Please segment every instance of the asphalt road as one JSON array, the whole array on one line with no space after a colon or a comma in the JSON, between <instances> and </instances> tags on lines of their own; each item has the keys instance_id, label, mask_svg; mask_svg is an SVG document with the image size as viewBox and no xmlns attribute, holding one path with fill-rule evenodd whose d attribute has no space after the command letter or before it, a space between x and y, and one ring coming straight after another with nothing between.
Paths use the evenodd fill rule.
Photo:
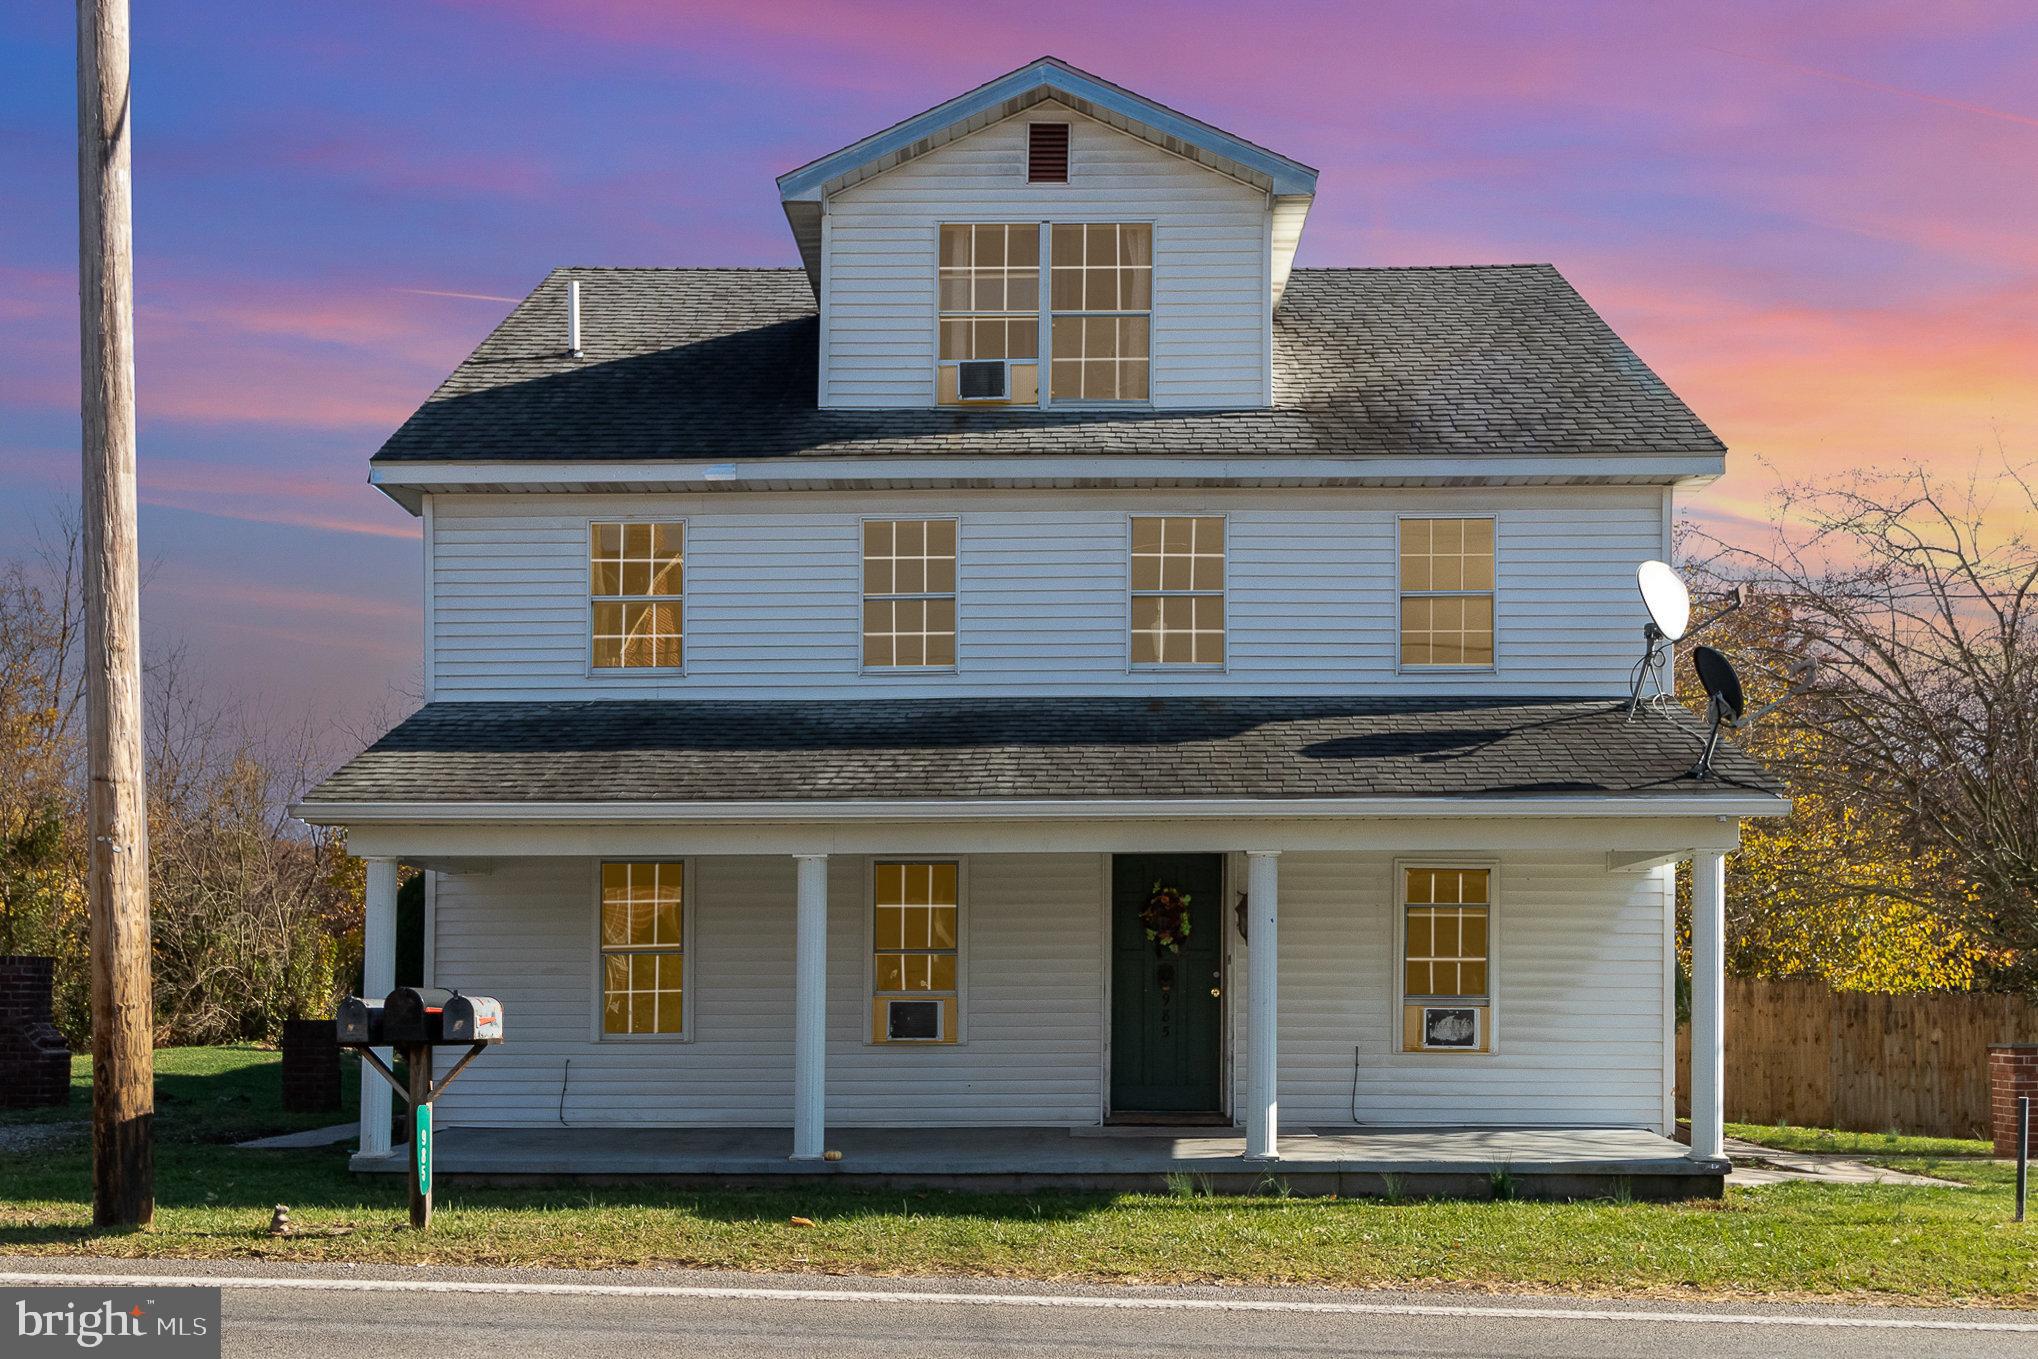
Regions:
<instances>
[{"instance_id":1,"label":"asphalt road","mask_svg":"<svg viewBox=\"0 0 2038 1359\"><path fill-rule=\"evenodd\" d=\"M1692 1352L1713 1359L1781 1355L1865 1359L2038 1354L2038 1314L1976 1309L1939 1310L1819 1307L1281 1290L1060 1288L980 1280L908 1281L650 1271L600 1273L211 1265L183 1262L0 1260L0 1284L48 1274L223 1282L225 1353L286 1359L353 1359L466 1352L601 1359L659 1353L688 1356L826 1355L829 1359L909 1359L914 1356L1208 1355L1499 1356L1647 1356Z\"/></svg>"}]
</instances>

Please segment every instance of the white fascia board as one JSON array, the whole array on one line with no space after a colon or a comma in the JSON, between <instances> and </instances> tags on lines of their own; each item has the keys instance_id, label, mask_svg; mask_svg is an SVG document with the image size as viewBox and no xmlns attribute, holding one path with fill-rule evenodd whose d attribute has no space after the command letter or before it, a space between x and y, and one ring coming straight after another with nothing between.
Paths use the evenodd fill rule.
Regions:
<instances>
[{"instance_id":1,"label":"white fascia board","mask_svg":"<svg viewBox=\"0 0 2038 1359\"><path fill-rule=\"evenodd\" d=\"M919 855L1206 852L1225 849L1384 854L1521 854L1661 850L1665 845L1727 854L1739 846L1739 819L1707 814L1683 818L1610 816L1549 819L1526 816L1314 819L1121 819L976 821L904 820L704 823L672 820L552 822L525 820L490 823L369 822L350 825L347 845L352 853L410 861L485 864L541 857L839 854Z\"/></svg>"},{"instance_id":2,"label":"white fascia board","mask_svg":"<svg viewBox=\"0 0 2038 1359\"><path fill-rule=\"evenodd\" d=\"M1728 818L1783 816L1791 810L1790 799L1758 793L1632 796L1596 795L1538 798L1392 798L1132 800L936 800L683 803L663 802L437 802L310 802L293 805L291 815L314 825L547 823L802 824L857 822L1089 822L1100 821L1535 818Z\"/></svg>"},{"instance_id":3,"label":"white fascia board","mask_svg":"<svg viewBox=\"0 0 2038 1359\"><path fill-rule=\"evenodd\" d=\"M1694 486L1722 476L1725 458L1719 454L1643 456L1583 453L1563 456L1400 457L1044 456L1011 458L857 457L800 457L667 461L510 460L383 462L371 467L371 483L403 504L409 488L507 490L530 488L623 486L675 490L769 489L794 482L841 486L999 484L1151 485L1157 480L1258 485L1440 485L1604 483Z\"/></svg>"}]
</instances>

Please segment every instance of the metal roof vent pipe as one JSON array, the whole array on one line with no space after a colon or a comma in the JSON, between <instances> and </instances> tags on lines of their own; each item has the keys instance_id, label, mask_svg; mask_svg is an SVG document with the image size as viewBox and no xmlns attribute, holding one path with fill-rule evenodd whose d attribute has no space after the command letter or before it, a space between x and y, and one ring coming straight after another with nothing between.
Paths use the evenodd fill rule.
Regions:
<instances>
[{"instance_id":1,"label":"metal roof vent pipe","mask_svg":"<svg viewBox=\"0 0 2038 1359\"><path fill-rule=\"evenodd\" d=\"M571 357L578 358L583 357L581 322L581 285L578 279L568 281L568 306L567 310L568 330L568 351Z\"/></svg>"}]
</instances>

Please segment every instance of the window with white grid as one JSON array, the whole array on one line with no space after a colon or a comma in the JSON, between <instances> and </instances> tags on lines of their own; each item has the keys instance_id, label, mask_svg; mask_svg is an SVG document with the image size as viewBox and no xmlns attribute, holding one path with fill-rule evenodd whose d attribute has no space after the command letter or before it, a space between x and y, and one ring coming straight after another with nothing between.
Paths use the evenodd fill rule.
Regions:
<instances>
[{"instance_id":1,"label":"window with white grid","mask_svg":"<svg viewBox=\"0 0 2038 1359\"><path fill-rule=\"evenodd\" d=\"M1481 868L1407 868L1404 873L1404 910L1405 914L1403 994L1407 998L1485 1000L1489 993L1489 951L1490 869Z\"/></svg>"},{"instance_id":2,"label":"window with white grid","mask_svg":"<svg viewBox=\"0 0 2038 1359\"><path fill-rule=\"evenodd\" d=\"M588 546L592 664L596 669L679 668L683 665L682 608L684 584L684 523L591 522Z\"/></svg>"},{"instance_id":3,"label":"window with white grid","mask_svg":"<svg viewBox=\"0 0 2038 1359\"><path fill-rule=\"evenodd\" d=\"M1488 667L1495 663L1495 521L1489 517L1453 518L1407 517L1400 521L1399 569L1400 587L1400 659L1403 667Z\"/></svg>"},{"instance_id":4,"label":"window with white grid","mask_svg":"<svg viewBox=\"0 0 2038 1359\"><path fill-rule=\"evenodd\" d=\"M602 996L602 1032L606 1035L682 1035L684 1027L685 924L682 862L626 862L601 865L599 944Z\"/></svg>"},{"instance_id":5,"label":"window with white grid","mask_svg":"<svg viewBox=\"0 0 2038 1359\"><path fill-rule=\"evenodd\" d=\"M953 667L956 663L957 623L956 589L957 523L952 519L865 520L863 527L863 665L872 669Z\"/></svg>"},{"instance_id":6,"label":"window with white grid","mask_svg":"<svg viewBox=\"0 0 2038 1359\"><path fill-rule=\"evenodd\" d=\"M959 985L961 901L959 864L954 861L877 862L873 865L872 916L873 1039L892 1042L891 1009L898 1002L933 1004L941 1013L940 1023L910 1036L917 1040L951 1042L956 1040Z\"/></svg>"},{"instance_id":7,"label":"window with white grid","mask_svg":"<svg viewBox=\"0 0 2038 1359\"><path fill-rule=\"evenodd\" d=\"M1049 254L1051 357L1050 391L1054 402L1143 401L1149 399L1153 284L1153 226L1145 223L1057 223L1051 229Z\"/></svg>"},{"instance_id":8,"label":"window with white grid","mask_svg":"<svg viewBox=\"0 0 2038 1359\"><path fill-rule=\"evenodd\" d=\"M1133 665L1222 665L1225 645L1225 519L1215 516L1136 516L1131 519L1130 572L1130 655Z\"/></svg>"}]
</instances>

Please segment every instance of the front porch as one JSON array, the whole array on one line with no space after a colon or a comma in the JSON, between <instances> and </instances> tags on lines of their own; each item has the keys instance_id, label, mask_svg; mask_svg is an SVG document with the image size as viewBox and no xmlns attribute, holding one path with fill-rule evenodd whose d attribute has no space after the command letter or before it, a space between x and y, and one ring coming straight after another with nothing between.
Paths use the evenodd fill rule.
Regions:
<instances>
[{"instance_id":1,"label":"front porch","mask_svg":"<svg viewBox=\"0 0 2038 1359\"><path fill-rule=\"evenodd\" d=\"M837 1179L861 1185L1006 1192L1051 1189L1162 1192L1171 1176L1189 1175L1212 1192L1246 1193L1263 1188L1271 1175L1288 1193L1341 1196L1484 1196L1494 1192L1494 1176L1504 1173L1514 1195L1557 1200L1625 1194L1648 1201L1719 1195L1728 1164L1724 1158L1694 1159L1684 1145L1648 1131L1616 1128L1284 1128L1277 1163L1247 1161L1241 1130L1149 1127L846 1128L830 1131L828 1149L842 1152L840 1161L789 1160L785 1128L628 1128L612 1127L462 1127L445 1129L434 1149L438 1178L469 1182L640 1181L648 1177L681 1184L767 1185ZM357 1172L402 1174L407 1149L354 1157Z\"/></svg>"},{"instance_id":2,"label":"front porch","mask_svg":"<svg viewBox=\"0 0 2038 1359\"><path fill-rule=\"evenodd\" d=\"M1724 858L1738 843L1738 818L1788 807L1736 753L1735 780L1686 780L1693 732L1649 709L1630 723L1617 703L903 701L818 704L435 705L326 783L302 814L349 829L349 848L367 860L366 991L392 986L398 863L426 869L426 980L503 1000L509 1040L465 1075L442 1106L443 1173L781 1180L789 1174L1012 1188L1060 1183L1159 1189L1175 1173L1246 1191L1272 1175L1299 1191L1483 1194L1501 1171L1524 1193L1717 1193ZM1676 971L1674 864L1693 863L1693 1150L1671 1143ZM361 1170L391 1166L387 1089L364 1087ZM1159 941L1145 908L1172 897L1180 938Z\"/></svg>"}]
</instances>

